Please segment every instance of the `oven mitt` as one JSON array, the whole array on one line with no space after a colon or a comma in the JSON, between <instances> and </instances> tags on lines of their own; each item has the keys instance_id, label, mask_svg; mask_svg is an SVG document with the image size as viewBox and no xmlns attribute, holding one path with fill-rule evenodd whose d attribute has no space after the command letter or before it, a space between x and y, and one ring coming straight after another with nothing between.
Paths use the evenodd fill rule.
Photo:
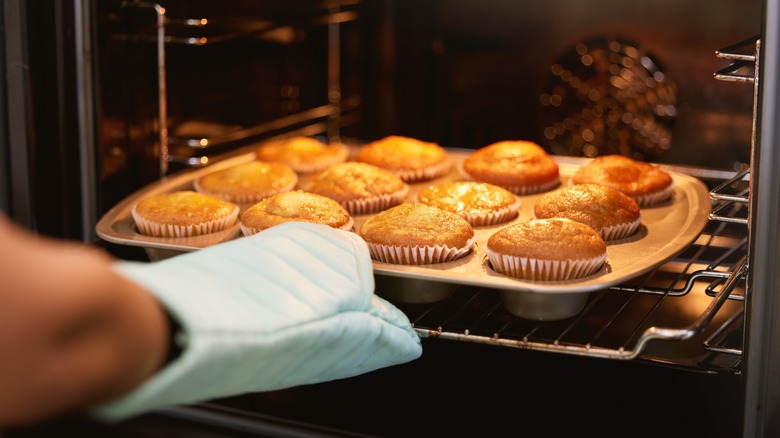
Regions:
<instances>
[{"instance_id":1,"label":"oven mitt","mask_svg":"<svg viewBox=\"0 0 780 438\"><path fill-rule=\"evenodd\" d=\"M182 353L140 386L120 399L98 407L90 413L103 420L120 420L153 408L255 392L273 390L349 377L413 360L421 355L421 344L407 317L393 305L375 295L372 263L365 242L354 233L314 224L297 222L279 225L257 234L153 263L119 261L114 267L118 272L149 289L160 301L181 327Z\"/></svg>"}]
</instances>

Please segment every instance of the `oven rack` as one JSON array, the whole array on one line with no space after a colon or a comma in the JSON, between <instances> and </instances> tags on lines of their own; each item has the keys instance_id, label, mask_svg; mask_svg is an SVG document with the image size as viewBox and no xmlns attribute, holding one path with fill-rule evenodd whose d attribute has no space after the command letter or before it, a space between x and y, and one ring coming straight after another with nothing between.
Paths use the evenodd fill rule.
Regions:
<instances>
[{"instance_id":1,"label":"oven rack","mask_svg":"<svg viewBox=\"0 0 780 438\"><path fill-rule=\"evenodd\" d=\"M188 167L206 165L212 158L231 148L238 147L252 141L266 139L282 130L289 130L309 125L305 130L325 132L328 137L338 137L339 128L353 121L354 116L349 113L360 105L357 99L342 99L340 83L340 25L358 20L358 12L353 8L361 0L330 0L320 4L318 10L322 13L304 17L278 17L264 18L252 16L211 18L171 18L162 2L132 1L123 1L121 7L152 11L155 19L152 31L131 33L119 31L111 36L117 40L155 43L157 62L159 99L158 106L159 130L159 173L161 177L168 175L171 163ZM219 132L206 135L180 135L168 114L167 89L166 47L176 45L201 47L243 39L275 35L289 45L293 40L291 28L304 26L327 26L328 32L327 57L328 61L328 92L321 106L239 128L226 126ZM277 36L285 33L287 37Z\"/></svg>"},{"instance_id":2,"label":"oven rack","mask_svg":"<svg viewBox=\"0 0 780 438\"><path fill-rule=\"evenodd\" d=\"M712 206L708 225L698 239L683 254L633 281L593 293L583 311L574 317L560 321L533 321L514 316L506 310L495 291L462 286L453 298L426 307L403 306L420 337L487 344L498 346L621 360L642 360L689 368L696 371L740 373L743 343L744 306L749 247L750 170L746 168L725 178L711 180L710 195ZM714 79L754 84L754 95L752 148L754 148L760 38L753 37L715 52L717 57L733 61L731 65L715 73ZM684 309L696 307L697 296L704 296L707 304L698 312L686 313ZM745 54L745 48L752 46L754 51Z\"/></svg>"}]
</instances>

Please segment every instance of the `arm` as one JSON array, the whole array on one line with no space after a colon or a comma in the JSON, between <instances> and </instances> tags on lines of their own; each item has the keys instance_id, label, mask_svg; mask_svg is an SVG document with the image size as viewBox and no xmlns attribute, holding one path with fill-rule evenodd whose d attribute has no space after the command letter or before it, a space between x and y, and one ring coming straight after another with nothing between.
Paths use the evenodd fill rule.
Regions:
<instances>
[{"instance_id":1,"label":"arm","mask_svg":"<svg viewBox=\"0 0 780 438\"><path fill-rule=\"evenodd\" d=\"M0 216L0 240L4 249L0 252L0 388L0 426L24 424L83 409L114 398L136 386L158 370L166 356L168 333L165 315L157 300L138 285L115 273L111 268L114 260L97 250L75 243L65 243L42 237L36 237Z\"/></svg>"}]
</instances>

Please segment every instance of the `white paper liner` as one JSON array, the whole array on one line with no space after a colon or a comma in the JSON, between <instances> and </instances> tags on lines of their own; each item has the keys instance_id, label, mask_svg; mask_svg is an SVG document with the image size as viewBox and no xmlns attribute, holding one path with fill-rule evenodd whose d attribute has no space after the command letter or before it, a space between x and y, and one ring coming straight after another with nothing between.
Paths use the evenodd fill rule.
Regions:
<instances>
[{"instance_id":1,"label":"white paper liner","mask_svg":"<svg viewBox=\"0 0 780 438\"><path fill-rule=\"evenodd\" d=\"M602 228L601 230L596 230L600 236L604 241L621 239L629 236L636 232L641 222L641 216L632 222L625 224L620 224Z\"/></svg>"},{"instance_id":2,"label":"white paper liner","mask_svg":"<svg viewBox=\"0 0 780 438\"><path fill-rule=\"evenodd\" d=\"M421 169L400 169L392 171L401 178L404 182L411 183L430 180L441 176L447 173L451 165L449 161L447 161Z\"/></svg>"},{"instance_id":3,"label":"white paper liner","mask_svg":"<svg viewBox=\"0 0 780 438\"><path fill-rule=\"evenodd\" d=\"M473 226L486 226L493 225L509 221L517 217L520 204L520 200L517 200L514 204L497 210L493 212L476 214L477 213L468 213L460 215L465 219Z\"/></svg>"},{"instance_id":4,"label":"white paper liner","mask_svg":"<svg viewBox=\"0 0 780 438\"><path fill-rule=\"evenodd\" d=\"M209 191L202 188L199 183L200 179L193 181L193 187L195 191L205 194L227 201L240 204L254 204L268 197L284 192L290 191L294 189L298 182L298 178L296 174L291 180L291 184L276 190L270 190L263 193L247 194L233 195L222 193Z\"/></svg>"},{"instance_id":5,"label":"white paper liner","mask_svg":"<svg viewBox=\"0 0 780 438\"><path fill-rule=\"evenodd\" d=\"M146 220L138 215L134 206L131 212L135 224L141 234L159 237L174 237L178 238L195 236L213 233L226 229L232 226L237 222L240 209L237 205L232 212L226 217L198 224L187 225L165 224Z\"/></svg>"},{"instance_id":6,"label":"white paper liner","mask_svg":"<svg viewBox=\"0 0 780 438\"><path fill-rule=\"evenodd\" d=\"M395 264L410 265L433 264L446 262L458 259L468 254L473 248L477 240L476 235L467 242L466 247L460 248L454 248L446 245L422 246L384 245L367 242L372 259L382 262Z\"/></svg>"},{"instance_id":7,"label":"white paper liner","mask_svg":"<svg viewBox=\"0 0 780 438\"><path fill-rule=\"evenodd\" d=\"M646 195L634 196L633 198L637 204L641 207L646 207L654 205L665 201L671 197L673 193L674 185L670 184L669 186L655 193L647 194Z\"/></svg>"},{"instance_id":8,"label":"white paper liner","mask_svg":"<svg viewBox=\"0 0 780 438\"><path fill-rule=\"evenodd\" d=\"M333 165L347 161L349 154L349 150L345 145L339 144L337 145L331 145L331 147L337 147L339 150L339 154L326 160L323 160L317 163L286 163L295 171L304 174L309 174L323 170Z\"/></svg>"},{"instance_id":9,"label":"white paper liner","mask_svg":"<svg viewBox=\"0 0 780 438\"><path fill-rule=\"evenodd\" d=\"M397 205L402 204L410 188L406 184L405 187L399 191L391 194L386 194L364 199L349 200L341 202L342 206L352 215L360 215L376 213Z\"/></svg>"},{"instance_id":10,"label":"white paper liner","mask_svg":"<svg viewBox=\"0 0 780 438\"><path fill-rule=\"evenodd\" d=\"M534 185L518 185L514 186L510 185L503 185L492 182L489 183L503 188L517 195L521 196L534 194L549 191L561 184L560 176L559 176L548 182ZM470 175L463 167L463 160L458 164L457 168L462 178L468 181L482 181Z\"/></svg>"},{"instance_id":11,"label":"white paper liner","mask_svg":"<svg viewBox=\"0 0 780 438\"><path fill-rule=\"evenodd\" d=\"M516 278L535 281L563 281L581 278L589 275L598 270L606 259L606 253L592 258L557 260L548 260L499 254L492 251L487 246L485 250L493 270L501 274Z\"/></svg>"},{"instance_id":12,"label":"white paper liner","mask_svg":"<svg viewBox=\"0 0 780 438\"><path fill-rule=\"evenodd\" d=\"M241 236L250 236L258 233L264 229L250 227L246 226L243 222L240 222L239 225L241 232ZM348 231L353 231L354 223L354 219L350 218L348 222L337 229ZM305 221L303 218L298 221Z\"/></svg>"}]
</instances>

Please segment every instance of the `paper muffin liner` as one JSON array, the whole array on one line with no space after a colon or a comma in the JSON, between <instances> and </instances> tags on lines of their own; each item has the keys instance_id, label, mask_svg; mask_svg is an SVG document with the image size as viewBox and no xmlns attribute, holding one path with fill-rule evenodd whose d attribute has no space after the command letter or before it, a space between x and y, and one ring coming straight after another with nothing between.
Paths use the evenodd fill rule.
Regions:
<instances>
[{"instance_id":1,"label":"paper muffin liner","mask_svg":"<svg viewBox=\"0 0 780 438\"><path fill-rule=\"evenodd\" d=\"M522 196L535 194L551 190L561 184L560 175L549 181L540 184L518 185L504 185L493 182L489 182L489 183L503 188L511 192L516 195ZM482 181L482 180L475 178L466 171L463 166L463 161L460 161L457 167L459 173L464 180L473 181Z\"/></svg>"},{"instance_id":2,"label":"paper muffin liner","mask_svg":"<svg viewBox=\"0 0 780 438\"><path fill-rule=\"evenodd\" d=\"M333 165L347 161L349 154L349 149L344 145L340 144L338 145L332 145L329 147L337 147L339 150L339 154L317 162L303 163L286 163L295 171L302 174L308 174L317 172L325 169Z\"/></svg>"},{"instance_id":3,"label":"paper muffin liner","mask_svg":"<svg viewBox=\"0 0 780 438\"><path fill-rule=\"evenodd\" d=\"M448 245L420 246L388 245L378 244L367 242L372 259L382 262L395 264L408 265L434 264L452 261L463 257L472 251L477 239L476 235L466 243L464 248L450 247Z\"/></svg>"},{"instance_id":4,"label":"paper muffin liner","mask_svg":"<svg viewBox=\"0 0 780 438\"><path fill-rule=\"evenodd\" d=\"M198 224L184 225L160 223L147 220L137 214L135 206L132 210L131 213L138 231L145 235L150 235L156 237L168 237L177 238L197 236L213 233L224 230L232 226L237 222L240 209L237 205L232 212L227 216Z\"/></svg>"},{"instance_id":5,"label":"paper muffin liner","mask_svg":"<svg viewBox=\"0 0 780 438\"><path fill-rule=\"evenodd\" d=\"M412 183L434 179L444 175L449 170L451 165L449 161L445 161L445 162L437 164L420 169L400 169L392 171L401 178L405 182Z\"/></svg>"},{"instance_id":6,"label":"paper muffin liner","mask_svg":"<svg viewBox=\"0 0 780 438\"><path fill-rule=\"evenodd\" d=\"M647 194L643 195L634 196L633 198L637 204L641 207L646 207L654 205L662 202L667 200L672 196L674 187L673 184L671 184L665 188L654 193Z\"/></svg>"},{"instance_id":7,"label":"paper muffin liner","mask_svg":"<svg viewBox=\"0 0 780 438\"><path fill-rule=\"evenodd\" d=\"M403 189L395 193L379 195L374 197L362 199L349 200L341 202L342 206L352 215L360 215L376 213L400 204L404 201L409 191L409 187L407 184Z\"/></svg>"},{"instance_id":8,"label":"paper muffin liner","mask_svg":"<svg viewBox=\"0 0 780 438\"><path fill-rule=\"evenodd\" d=\"M468 213L460 215L465 219L473 226L487 226L507 222L517 217L520 204L520 200L517 200L514 204L491 212L483 213Z\"/></svg>"},{"instance_id":9,"label":"paper muffin liner","mask_svg":"<svg viewBox=\"0 0 780 438\"><path fill-rule=\"evenodd\" d=\"M294 189L298 182L298 178L296 175L288 185L278 189L265 192L252 194L250 193L235 195L210 191L203 189L200 185L198 180L193 181L193 187L195 191L205 194L227 201L239 204L254 204L268 197L281 193L290 191Z\"/></svg>"},{"instance_id":10,"label":"paper muffin liner","mask_svg":"<svg viewBox=\"0 0 780 438\"><path fill-rule=\"evenodd\" d=\"M241 236L250 236L258 233L264 230L259 228L250 227L246 226L243 222L239 222L239 227L241 231ZM347 223L339 227L333 227L335 228L347 231L353 231L354 223L354 219L351 217ZM304 219L298 220L304 222Z\"/></svg>"},{"instance_id":11,"label":"paper muffin liner","mask_svg":"<svg viewBox=\"0 0 780 438\"><path fill-rule=\"evenodd\" d=\"M499 254L486 247L485 250L493 270L501 274L520 279L535 281L561 281L577 279L590 275L599 269L606 259L606 254L590 258L557 260L548 260Z\"/></svg>"},{"instance_id":12,"label":"paper muffin liner","mask_svg":"<svg viewBox=\"0 0 780 438\"><path fill-rule=\"evenodd\" d=\"M605 227L597 231L600 236L604 241L621 239L630 236L636 232L641 222L641 216L631 223L612 225L614 226Z\"/></svg>"}]
</instances>

